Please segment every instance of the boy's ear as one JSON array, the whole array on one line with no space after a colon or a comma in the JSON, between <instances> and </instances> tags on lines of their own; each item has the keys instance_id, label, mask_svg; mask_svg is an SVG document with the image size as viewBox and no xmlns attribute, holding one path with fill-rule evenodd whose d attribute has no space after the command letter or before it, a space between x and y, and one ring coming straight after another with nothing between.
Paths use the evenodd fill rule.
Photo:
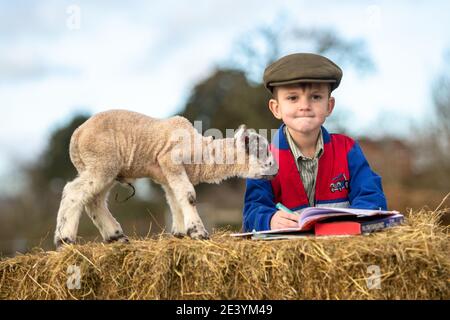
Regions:
<instances>
[{"instance_id":1,"label":"boy's ear","mask_svg":"<svg viewBox=\"0 0 450 320\"><path fill-rule=\"evenodd\" d=\"M328 101L328 116L331 115L331 114L334 109L335 103L335 99L334 97L330 97Z\"/></svg>"},{"instance_id":2,"label":"boy's ear","mask_svg":"<svg viewBox=\"0 0 450 320\"><path fill-rule=\"evenodd\" d=\"M274 116L276 118L280 120L282 119L278 102L277 100L272 98L272 99L269 100L269 102L268 106L270 110Z\"/></svg>"}]
</instances>

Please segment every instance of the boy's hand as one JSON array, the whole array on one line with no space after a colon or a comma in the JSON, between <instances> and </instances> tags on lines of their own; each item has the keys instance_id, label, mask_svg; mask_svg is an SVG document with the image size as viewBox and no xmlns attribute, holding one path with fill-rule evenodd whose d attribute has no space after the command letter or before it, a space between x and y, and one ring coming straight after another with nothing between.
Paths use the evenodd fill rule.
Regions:
<instances>
[{"instance_id":1,"label":"boy's hand","mask_svg":"<svg viewBox=\"0 0 450 320\"><path fill-rule=\"evenodd\" d=\"M272 217L270 223L270 229L294 228L298 227L298 216L294 214L288 213L284 211L280 210L278 210Z\"/></svg>"}]
</instances>

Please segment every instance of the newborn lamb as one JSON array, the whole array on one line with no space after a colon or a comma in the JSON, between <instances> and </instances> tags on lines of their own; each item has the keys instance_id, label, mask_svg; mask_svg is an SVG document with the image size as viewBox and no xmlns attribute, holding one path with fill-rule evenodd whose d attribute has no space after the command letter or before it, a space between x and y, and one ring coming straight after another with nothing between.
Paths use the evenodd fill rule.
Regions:
<instances>
[{"instance_id":1,"label":"newborn lamb","mask_svg":"<svg viewBox=\"0 0 450 320\"><path fill-rule=\"evenodd\" d=\"M111 110L94 115L74 131L70 144L70 158L78 172L78 176L64 187L62 198L58 214L54 241L57 248L64 243L75 243L80 216L84 208L106 242L129 242L120 225L112 215L107 206L107 200L110 189L118 182L130 183L139 178L148 177L163 187L173 217L172 234L180 237L186 235L195 239L208 239L208 234L196 210L196 195L194 186L202 182L217 183L231 177L256 178L272 178L278 171L278 165L270 151L268 140L242 125L238 129L233 138L216 139L202 136L187 119L177 116L166 119L156 119L134 112L122 110Z\"/></svg>"}]
</instances>

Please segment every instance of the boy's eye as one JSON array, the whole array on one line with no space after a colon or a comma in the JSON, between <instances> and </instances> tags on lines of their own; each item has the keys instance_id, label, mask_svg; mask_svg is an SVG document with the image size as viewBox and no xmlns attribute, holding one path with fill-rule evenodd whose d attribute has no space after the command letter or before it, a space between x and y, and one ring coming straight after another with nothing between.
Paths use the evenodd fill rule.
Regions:
<instances>
[{"instance_id":1,"label":"boy's eye","mask_svg":"<svg viewBox=\"0 0 450 320\"><path fill-rule=\"evenodd\" d=\"M312 98L314 100L320 100L322 97L323 96L317 95L313 95Z\"/></svg>"},{"instance_id":2,"label":"boy's eye","mask_svg":"<svg viewBox=\"0 0 450 320\"><path fill-rule=\"evenodd\" d=\"M291 101L295 101L297 98L297 96L288 96L287 99Z\"/></svg>"}]
</instances>

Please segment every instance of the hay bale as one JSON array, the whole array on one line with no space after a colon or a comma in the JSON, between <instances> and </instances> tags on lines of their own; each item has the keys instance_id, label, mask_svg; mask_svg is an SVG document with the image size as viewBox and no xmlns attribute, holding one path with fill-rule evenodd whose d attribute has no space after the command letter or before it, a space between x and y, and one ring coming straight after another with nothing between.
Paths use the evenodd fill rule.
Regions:
<instances>
[{"instance_id":1,"label":"hay bale","mask_svg":"<svg viewBox=\"0 0 450 320\"><path fill-rule=\"evenodd\" d=\"M209 241L173 238L165 233L149 239L135 239L129 245L119 244L107 245L100 243L67 246L62 252L44 252L40 250L0 261L0 299L449 299L449 274L450 269L448 227L438 226L438 220L441 213L423 210L409 213L404 226L367 236L340 238L323 238L269 241L255 241L230 238L228 232L215 232ZM71 265L78 266L81 276L80 289L67 289L68 269ZM371 274L367 272L370 265L379 266L381 273L381 289L369 289L367 281Z\"/></svg>"}]
</instances>

